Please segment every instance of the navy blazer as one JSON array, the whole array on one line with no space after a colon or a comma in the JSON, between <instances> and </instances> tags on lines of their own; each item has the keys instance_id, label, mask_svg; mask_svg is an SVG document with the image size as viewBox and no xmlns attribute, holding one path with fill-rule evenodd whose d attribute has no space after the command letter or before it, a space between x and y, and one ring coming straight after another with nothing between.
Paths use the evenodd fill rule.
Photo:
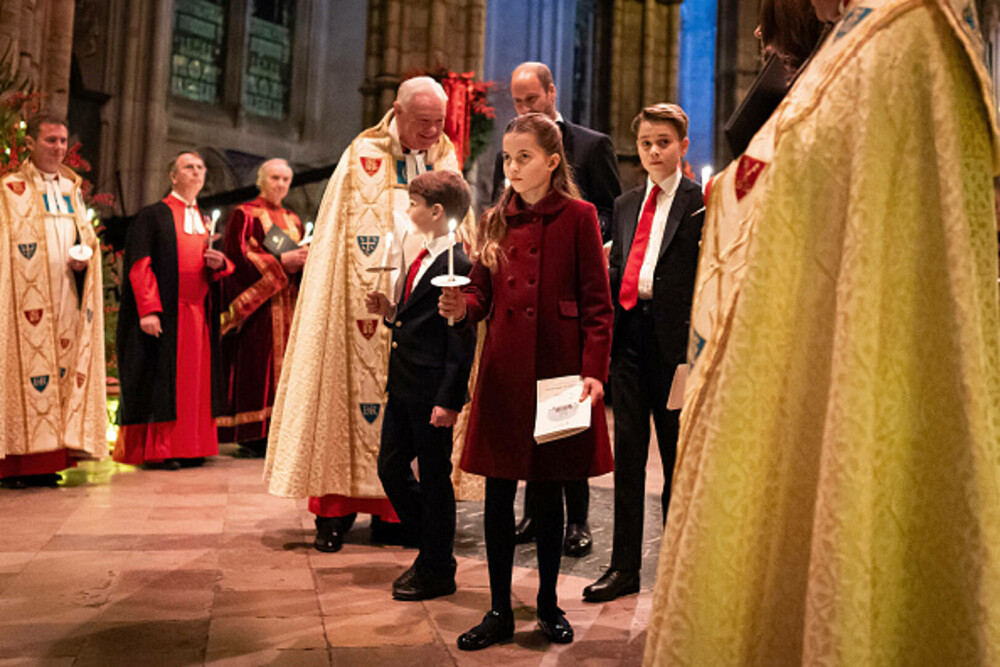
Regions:
<instances>
[{"instance_id":1,"label":"navy blazer","mask_svg":"<svg viewBox=\"0 0 1000 667\"><path fill-rule=\"evenodd\" d=\"M682 176L667 218L654 275L652 299L652 315L663 368L669 371L685 361L692 303L704 215L704 202L701 189L696 183ZM618 197L614 207L614 237L609 259L609 275L615 311L615 328L613 337L612 360L616 355L619 339L618 325L624 312L618 299L623 272L632 244L645 194L645 184Z\"/></svg>"},{"instance_id":2,"label":"navy blazer","mask_svg":"<svg viewBox=\"0 0 1000 667\"><path fill-rule=\"evenodd\" d=\"M612 140L606 135L563 119L563 144L568 164L571 168L574 181L580 190L582 198L596 206L603 241L610 240L612 218L615 198L622 194L617 159ZM493 181L492 201L496 202L504 191L504 177L502 151L496 157Z\"/></svg>"},{"instance_id":3,"label":"navy blazer","mask_svg":"<svg viewBox=\"0 0 1000 667\"><path fill-rule=\"evenodd\" d=\"M448 254L446 250L438 255L415 285L409 299L398 305L395 321L384 321L393 331L387 383L387 390L391 396L410 402L427 403L458 411L468 400L467 386L476 346L476 332L474 328L459 326L449 326L447 320L438 313L438 300L442 289L431 284L432 277L448 274ZM468 276L472 265L459 242L454 249L454 265L456 275Z\"/></svg>"}]
</instances>

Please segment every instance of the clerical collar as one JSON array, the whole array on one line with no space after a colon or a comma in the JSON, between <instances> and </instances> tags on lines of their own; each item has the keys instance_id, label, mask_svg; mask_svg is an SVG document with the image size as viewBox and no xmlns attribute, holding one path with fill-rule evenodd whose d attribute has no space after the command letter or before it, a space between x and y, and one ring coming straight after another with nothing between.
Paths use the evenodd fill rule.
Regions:
<instances>
[{"instance_id":1,"label":"clerical collar","mask_svg":"<svg viewBox=\"0 0 1000 667\"><path fill-rule=\"evenodd\" d=\"M196 201L190 202L183 197L178 193L173 190L169 194L184 204L188 208L192 208L196 207Z\"/></svg>"},{"instance_id":2,"label":"clerical collar","mask_svg":"<svg viewBox=\"0 0 1000 667\"><path fill-rule=\"evenodd\" d=\"M52 172L52 173L41 171L43 170L38 169L38 172L45 181L52 181L59 182L59 176L58 172Z\"/></svg>"}]
</instances>

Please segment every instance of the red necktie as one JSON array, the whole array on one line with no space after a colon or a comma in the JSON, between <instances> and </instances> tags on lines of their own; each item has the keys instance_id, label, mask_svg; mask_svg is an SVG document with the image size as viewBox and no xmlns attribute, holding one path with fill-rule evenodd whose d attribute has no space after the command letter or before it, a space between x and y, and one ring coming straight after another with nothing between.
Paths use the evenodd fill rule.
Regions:
<instances>
[{"instance_id":1,"label":"red necktie","mask_svg":"<svg viewBox=\"0 0 1000 667\"><path fill-rule=\"evenodd\" d=\"M419 271L422 260L430 253L427 249L423 248L411 264L408 271L404 295L404 303L410 296L413 284Z\"/></svg>"},{"instance_id":2,"label":"red necktie","mask_svg":"<svg viewBox=\"0 0 1000 667\"><path fill-rule=\"evenodd\" d=\"M659 186L654 184L646 201L637 226L625 268L619 292L619 301L624 310L630 310L636 305L638 298L638 285L641 268L644 261L649 240L652 223L655 216L657 197L661 190Z\"/></svg>"}]
</instances>

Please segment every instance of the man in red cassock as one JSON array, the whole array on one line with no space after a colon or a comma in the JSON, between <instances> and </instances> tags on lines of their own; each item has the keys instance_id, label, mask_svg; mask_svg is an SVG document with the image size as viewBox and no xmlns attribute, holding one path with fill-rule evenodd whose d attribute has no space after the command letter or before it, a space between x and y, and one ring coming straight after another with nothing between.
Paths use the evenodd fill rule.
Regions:
<instances>
[{"instance_id":1,"label":"man in red cassock","mask_svg":"<svg viewBox=\"0 0 1000 667\"><path fill-rule=\"evenodd\" d=\"M123 266L127 280L123 281L117 335L121 393L119 437L114 450L115 461L169 469L199 465L219 450L214 416L222 412L225 405L225 386L218 355L219 317L213 315L212 283L233 272L234 268L222 252L211 247L209 226L197 207L196 198L204 184L206 169L202 157L194 151L180 153L168 166L173 191L161 201L142 209L128 229Z\"/></svg>"},{"instance_id":2,"label":"man in red cassock","mask_svg":"<svg viewBox=\"0 0 1000 667\"><path fill-rule=\"evenodd\" d=\"M225 229L224 252L235 264L235 272L223 281L223 301L228 307L222 315L222 341L223 367L228 378L228 412L217 419L219 441L240 443L239 457L263 457L266 451L268 429L275 391L294 311L302 269L308 254L308 246L301 245L306 231L297 215L281 205L288 192L294 172L285 160L276 157L263 163L258 172L257 183L260 193L258 197L237 207L230 216ZM280 247L265 241L279 231L278 238L289 237Z\"/></svg>"}]
</instances>

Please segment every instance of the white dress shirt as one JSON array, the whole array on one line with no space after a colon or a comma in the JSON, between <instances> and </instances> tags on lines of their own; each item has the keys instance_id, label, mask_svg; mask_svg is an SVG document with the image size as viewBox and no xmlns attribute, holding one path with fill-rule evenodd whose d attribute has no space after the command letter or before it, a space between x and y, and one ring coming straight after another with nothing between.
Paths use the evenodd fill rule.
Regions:
<instances>
[{"instance_id":1,"label":"white dress shirt","mask_svg":"<svg viewBox=\"0 0 1000 667\"><path fill-rule=\"evenodd\" d=\"M681 179L681 173L679 169L658 184L661 189L656 199L656 210L650 231L650 235L646 251L640 271L638 285L638 298L643 299L651 299L653 295L653 288L655 268L659 257L668 215ZM647 185L639 215L641 219L642 212L654 184L651 179L647 178Z\"/></svg>"}]
</instances>

